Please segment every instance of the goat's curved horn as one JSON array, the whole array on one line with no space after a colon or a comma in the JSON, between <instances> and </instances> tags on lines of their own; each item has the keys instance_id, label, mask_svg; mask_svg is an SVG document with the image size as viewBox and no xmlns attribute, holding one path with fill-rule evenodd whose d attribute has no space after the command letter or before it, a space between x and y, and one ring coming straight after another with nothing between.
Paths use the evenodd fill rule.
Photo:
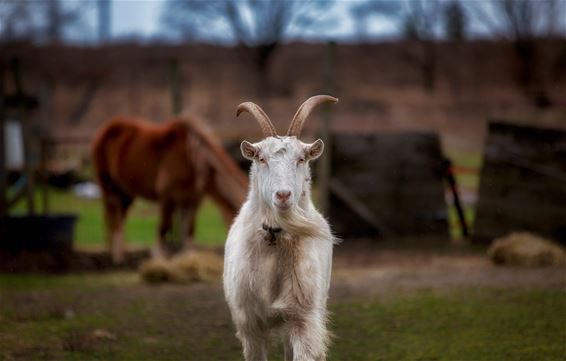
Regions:
<instances>
[{"instance_id":1,"label":"goat's curved horn","mask_svg":"<svg viewBox=\"0 0 566 361\"><path fill-rule=\"evenodd\" d=\"M331 96L325 95L316 95L318 96L313 96L306 100L299 108L295 114L287 133L288 136L294 136L299 137L306 119L314 108L320 104L330 102L334 103L338 102L338 99Z\"/></svg>"},{"instance_id":2,"label":"goat's curved horn","mask_svg":"<svg viewBox=\"0 0 566 361\"><path fill-rule=\"evenodd\" d=\"M243 112L247 112L254 116L254 117L258 122L265 137L273 137L277 136L276 130L266 113L262 110L259 106L252 102L244 102L237 107L237 111L236 115L237 117Z\"/></svg>"}]
</instances>

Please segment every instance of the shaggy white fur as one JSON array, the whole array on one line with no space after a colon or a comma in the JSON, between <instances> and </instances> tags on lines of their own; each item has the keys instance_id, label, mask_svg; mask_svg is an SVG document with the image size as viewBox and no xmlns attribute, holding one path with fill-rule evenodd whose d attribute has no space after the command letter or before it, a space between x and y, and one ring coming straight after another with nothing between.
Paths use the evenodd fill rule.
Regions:
<instances>
[{"instance_id":1,"label":"shaggy white fur","mask_svg":"<svg viewBox=\"0 0 566 361\"><path fill-rule=\"evenodd\" d=\"M292 136L282 137L269 137L255 144L244 141L241 147L243 156L253 161L250 173L250 187L248 196L229 232L225 250L224 287L226 297L239 338L243 345L245 360L250 361L266 361L270 330L280 330L285 350L285 361L324 361L328 344L328 335L325 323L327 316L326 306L331 272L333 238L328 223L312 204L309 162L323 154L323 144L320 139L309 145ZM280 229L274 245L266 241L266 232L261 225Z\"/></svg>"}]
</instances>

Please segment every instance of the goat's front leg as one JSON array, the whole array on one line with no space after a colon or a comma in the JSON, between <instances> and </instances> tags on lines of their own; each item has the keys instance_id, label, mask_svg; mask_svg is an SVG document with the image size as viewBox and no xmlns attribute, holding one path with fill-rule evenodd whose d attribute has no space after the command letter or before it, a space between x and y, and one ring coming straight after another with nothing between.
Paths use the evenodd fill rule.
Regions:
<instances>
[{"instance_id":1,"label":"goat's front leg","mask_svg":"<svg viewBox=\"0 0 566 361\"><path fill-rule=\"evenodd\" d=\"M328 336L325 324L325 320L324 316L318 315L301 318L290 321L288 332L288 338L292 352L292 359L289 360L298 361L325 361L328 341ZM287 351L285 351L285 360L288 361Z\"/></svg>"},{"instance_id":2,"label":"goat's front leg","mask_svg":"<svg viewBox=\"0 0 566 361\"><path fill-rule=\"evenodd\" d=\"M269 332L260 322L251 320L237 326L238 329L237 336L242 343L244 356L246 361L267 361L267 353L269 337Z\"/></svg>"},{"instance_id":3,"label":"goat's front leg","mask_svg":"<svg viewBox=\"0 0 566 361\"><path fill-rule=\"evenodd\" d=\"M285 332L283 336L284 357L284 361L293 361L293 345L291 341L290 334L290 332Z\"/></svg>"}]
</instances>

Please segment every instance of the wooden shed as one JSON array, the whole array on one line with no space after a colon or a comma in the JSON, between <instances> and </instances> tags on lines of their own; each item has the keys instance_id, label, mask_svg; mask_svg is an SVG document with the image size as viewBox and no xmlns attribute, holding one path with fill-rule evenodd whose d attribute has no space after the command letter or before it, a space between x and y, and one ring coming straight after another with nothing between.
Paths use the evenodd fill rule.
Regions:
<instances>
[{"instance_id":1,"label":"wooden shed","mask_svg":"<svg viewBox=\"0 0 566 361\"><path fill-rule=\"evenodd\" d=\"M342 238L365 237L403 238L417 236L427 238L448 239L447 213L444 192L442 163L443 159L438 134L422 132L404 132L399 133L365 134L338 134L333 139L331 168L329 214L334 231Z\"/></svg>"},{"instance_id":2,"label":"wooden shed","mask_svg":"<svg viewBox=\"0 0 566 361\"><path fill-rule=\"evenodd\" d=\"M513 231L524 230L534 232L566 244L566 132L561 130L547 129L495 121L490 123L482 167L476 218L473 234L476 241L489 242L495 237L501 236Z\"/></svg>"}]
</instances>

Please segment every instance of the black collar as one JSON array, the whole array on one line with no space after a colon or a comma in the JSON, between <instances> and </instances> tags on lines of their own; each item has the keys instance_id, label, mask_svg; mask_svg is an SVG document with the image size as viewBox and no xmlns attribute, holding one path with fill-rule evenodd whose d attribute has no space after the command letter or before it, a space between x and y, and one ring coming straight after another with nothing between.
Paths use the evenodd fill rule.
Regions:
<instances>
[{"instance_id":1,"label":"black collar","mask_svg":"<svg viewBox=\"0 0 566 361\"><path fill-rule=\"evenodd\" d=\"M270 246L272 246L276 245L276 234L281 232L282 230L281 228L277 227L271 227L264 223L262 225L262 229L268 232L264 238L265 242L266 240Z\"/></svg>"}]
</instances>

